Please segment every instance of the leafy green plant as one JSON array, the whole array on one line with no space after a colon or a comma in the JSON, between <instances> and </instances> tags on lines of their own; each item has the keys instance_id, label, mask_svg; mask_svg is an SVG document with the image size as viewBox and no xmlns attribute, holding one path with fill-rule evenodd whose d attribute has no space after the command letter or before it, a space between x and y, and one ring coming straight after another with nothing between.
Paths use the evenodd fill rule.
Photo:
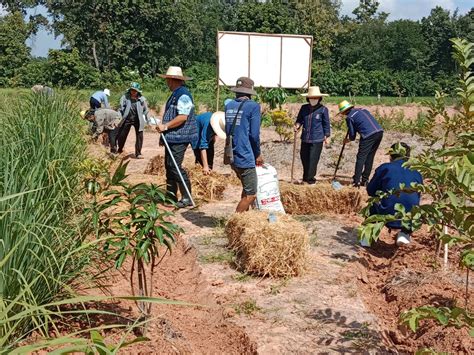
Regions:
<instances>
[{"instance_id":1,"label":"leafy green plant","mask_svg":"<svg viewBox=\"0 0 474 355\"><path fill-rule=\"evenodd\" d=\"M288 96L288 94L285 89L279 87L277 88L272 88L268 90L263 91L263 92L260 96L261 101L269 105L270 110L273 110L277 108L277 106L280 111L282 108L282 106L285 102Z\"/></svg>"},{"instance_id":2,"label":"leafy green plant","mask_svg":"<svg viewBox=\"0 0 474 355\"><path fill-rule=\"evenodd\" d=\"M131 257L130 281L133 295L151 297L153 293L153 283L155 267L159 264L160 247L165 245L166 251L171 252L175 239L175 234L182 232L181 228L168 220L174 214L158 206L166 204L173 204L172 200L168 197L166 191L155 185L140 184L132 185L125 182L127 163L119 165L110 181L110 186L115 189L110 189L104 192L101 199L91 211L96 221L97 236L108 236L104 246L104 251L115 263L115 268L120 268L128 257ZM137 301L137 305L144 318L150 316L152 303ZM135 284L135 278L138 283L138 293Z\"/></svg>"},{"instance_id":3,"label":"leafy green plant","mask_svg":"<svg viewBox=\"0 0 474 355\"><path fill-rule=\"evenodd\" d=\"M287 111L282 110L278 111L276 110L271 112L272 121L275 127L275 131L279 134L281 141L289 141L293 136L293 128L294 122L289 116Z\"/></svg>"}]
</instances>

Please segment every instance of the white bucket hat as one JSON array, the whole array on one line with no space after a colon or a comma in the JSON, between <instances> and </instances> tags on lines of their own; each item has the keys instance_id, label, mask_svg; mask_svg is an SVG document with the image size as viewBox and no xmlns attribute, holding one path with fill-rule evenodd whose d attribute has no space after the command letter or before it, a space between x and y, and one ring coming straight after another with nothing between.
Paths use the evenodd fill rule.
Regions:
<instances>
[{"instance_id":1,"label":"white bucket hat","mask_svg":"<svg viewBox=\"0 0 474 355\"><path fill-rule=\"evenodd\" d=\"M216 134L219 138L224 139L226 138L225 125L225 113L221 111L217 111L211 116L210 123L212 128Z\"/></svg>"},{"instance_id":2,"label":"white bucket hat","mask_svg":"<svg viewBox=\"0 0 474 355\"><path fill-rule=\"evenodd\" d=\"M308 88L308 93L301 94L301 96L309 98L315 98L326 97L330 95L321 93L319 86L312 86Z\"/></svg>"},{"instance_id":3,"label":"white bucket hat","mask_svg":"<svg viewBox=\"0 0 474 355\"><path fill-rule=\"evenodd\" d=\"M110 90L106 88L107 89L103 89L105 90L103 91L105 95L110 96Z\"/></svg>"},{"instance_id":4,"label":"white bucket hat","mask_svg":"<svg viewBox=\"0 0 474 355\"><path fill-rule=\"evenodd\" d=\"M188 80L192 80L192 78L190 77L184 76L181 68L176 66L170 66L167 71L166 74L159 74L160 77L165 78L177 79L186 81Z\"/></svg>"}]
</instances>

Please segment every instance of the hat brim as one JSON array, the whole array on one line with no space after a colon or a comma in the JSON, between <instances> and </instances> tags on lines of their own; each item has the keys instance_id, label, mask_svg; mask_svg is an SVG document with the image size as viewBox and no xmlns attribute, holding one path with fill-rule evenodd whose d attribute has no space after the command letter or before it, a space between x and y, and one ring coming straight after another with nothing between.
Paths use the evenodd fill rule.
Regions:
<instances>
[{"instance_id":1,"label":"hat brim","mask_svg":"<svg viewBox=\"0 0 474 355\"><path fill-rule=\"evenodd\" d=\"M213 130L218 137L222 139L226 139L225 124L225 113L221 111L217 111L211 116L210 123ZM222 120L224 123L224 130L222 127L220 123Z\"/></svg>"},{"instance_id":2,"label":"hat brim","mask_svg":"<svg viewBox=\"0 0 474 355\"><path fill-rule=\"evenodd\" d=\"M341 114L354 107L354 105L349 105L349 106L338 112L337 115Z\"/></svg>"},{"instance_id":3,"label":"hat brim","mask_svg":"<svg viewBox=\"0 0 474 355\"><path fill-rule=\"evenodd\" d=\"M257 92L254 90L249 88L241 87L233 87L229 90L236 93L239 93L253 95L257 95Z\"/></svg>"},{"instance_id":4,"label":"hat brim","mask_svg":"<svg viewBox=\"0 0 474 355\"><path fill-rule=\"evenodd\" d=\"M330 94L326 94L312 95L311 96L307 93L303 93L302 95L301 93L301 96L309 98L315 98L328 97L329 95Z\"/></svg>"},{"instance_id":5,"label":"hat brim","mask_svg":"<svg viewBox=\"0 0 474 355\"><path fill-rule=\"evenodd\" d=\"M127 90L129 91L133 90L141 94L142 94L142 90L136 89L138 88L131 87Z\"/></svg>"},{"instance_id":6,"label":"hat brim","mask_svg":"<svg viewBox=\"0 0 474 355\"><path fill-rule=\"evenodd\" d=\"M159 74L158 76L162 78L166 78L175 79L186 81L192 80L192 77L184 76L175 75Z\"/></svg>"}]
</instances>

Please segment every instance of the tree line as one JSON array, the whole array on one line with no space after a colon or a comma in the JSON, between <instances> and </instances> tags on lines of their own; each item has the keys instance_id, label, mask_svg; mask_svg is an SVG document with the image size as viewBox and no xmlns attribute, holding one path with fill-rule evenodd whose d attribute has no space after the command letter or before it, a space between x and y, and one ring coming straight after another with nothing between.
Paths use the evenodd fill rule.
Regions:
<instances>
[{"instance_id":1,"label":"tree line","mask_svg":"<svg viewBox=\"0 0 474 355\"><path fill-rule=\"evenodd\" d=\"M31 0L25 1L7 0L3 2L7 13L0 20L0 86L29 86L39 83L55 86L86 88L120 84L126 81L139 79L149 87L160 85L155 76L169 65L180 65L197 78L193 84L197 90L214 90L216 83L216 34L218 30L269 33L306 34L314 36L312 82L331 94L414 96L432 95L435 90L453 91L456 83L453 74L457 69L451 54L450 39L456 37L474 41L474 8L464 15L437 7L433 8L428 16L418 21L408 20L388 21L388 14L378 10L379 2L375 0L360 0L351 17L340 15L341 0L284 0L256 1L189 0L71 1ZM62 35L65 49L49 51L48 58L33 58L25 41L41 27L45 26L57 35ZM43 15L26 17L26 10L39 5L45 6L50 17L49 21Z\"/></svg>"}]
</instances>

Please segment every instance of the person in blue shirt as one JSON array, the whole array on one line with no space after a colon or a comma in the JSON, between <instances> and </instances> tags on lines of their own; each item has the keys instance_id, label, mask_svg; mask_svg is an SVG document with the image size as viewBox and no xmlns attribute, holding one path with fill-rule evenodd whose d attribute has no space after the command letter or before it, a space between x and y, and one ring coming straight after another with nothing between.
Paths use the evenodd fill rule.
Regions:
<instances>
[{"instance_id":1,"label":"person in blue shirt","mask_svg":"<svg viewBox=\"0 0 474 355\"><path fill-rule=\"evenodd\" d=\"M400 184L404 184L406 187L410 187L412 183L423 184L423 179L419 172L403 166L410 156L411 148L403 142L393 144L389 150L390 162L383 164L376 169L374 175L367 186L367 191L370 196L376 196L378 191L386 193L391 190L400 190ZM402 204L407 212L411 211L413 207L420 204L420 194L415 192L399 192L384 198L378 203L371 206L370 213L373 215L391 215L395 214L395 204ZM401 221L388 222L386 226L390 229L400 230L397 235L397 245L405 245L410 243L411 230L402 227Z\"/></svg>"},{"instance_id":2,"label":"person in blue shirt","mask_svg":"<svg viewBox=\"0 0 474 355\"><path fill-rule=\"evenodd\" d=\"M210 123L213 112L205 112L196 116L196 120L198 132L198 139L197 146L194 150L195 160L195 164L199 164L203 167L203 171L205 175L209 175L213 167L214 155L214 148L216 135Z\"/></svg>"},{"instance_id":3,"label":"person in blue shirt","mask_svg":"<svg viewBox=\"0 0 474 355\"><path fill-rule=\"evenodd\" d=\"M90 98L90 106L91 110L94 110L102 107L102 103L105 107L106 108L110 108L110 106L108 100L108 96L110 96L110 91L109 89L105 89L102 91L97 91L92 94Z\"/></svg>"},{"instance_id":4,"label":"person in blue shirt","mask_svg":"<svg viewBox=\"0 0 474 355\"><path fill-rule=\"evenodd\" d=\"M252 95L256 95L253 80L247 77L241 77L237 79L236 86L230 90L236 93L236 98L225 105L225 130L227 135L230 135L232 127L235 121L232 144L234 159L232 168L236 173L242 184L243 190L241 195L241 199L236 208L236 212L240 213L248 210L256 198L257 188L257 180L256 165L263 165L263 160L260 149L260 128L261 118L260 105L251 99Z\"/></svg>"},{"instance_id":5,"label":"person in blue shirt","mask_svg":"<svg viewBox=\"0 0 474 355\"><path fill-rule=\"evenodd\" d=\"M376 152L379 147L383 137L383 129L374 117L368 110L356 108L347 101L343 100L339 105L339 114L345 115L348 129L347 135L344 141L345 144L356 139L356 134L359 133L360 139L353 178L353 186L357 187L366 185L369 179L371 173Z\"/></svg>"},{"instance_id":6,"label":"person in blue shirt","mask_svg":"<svg viewBox=\"0 0 474 355\"><path fill-rule=\"evenodd\" d=\"M192 95L185 85L185 81L192 79L184 75L180 67L170 66L165 74L160 74L159 76L166 79L166 83L170 91L172 92L166 103L165 110L162 123L157 125L157 130L165 137L169 147L165 152L165 164L167 189L171 198L178 202L176 205L179 208L184 208L192 205L192 200L185 188L191 193L191 183L187 174L182 165L187 147L191 144L193 149L197 147L198 135L197 126L194 111L194 104ZM178 186L181 194L181 200L177 201L177 193ZM176 167L171 156L175 157Z\"/></svg>"},{"instance_id":7,"label":"person in blue shirt","mask_svg":"<svg viewBox=\"0 0 474 355\"><path fill-rule=\"evenodd\" d=\"M322 152L323 144L330 144L330 122L328 109L321 103L323 98L330 95L320 93L319 86L309 87L308 93L301 96L305 96L308 103L302 106L298 114L294 129L296 133L302 127L300 157L303 165L303 183L313 184L317 183L315 178L317 171L317 166Z\"/></svg>"}]
</instances>

